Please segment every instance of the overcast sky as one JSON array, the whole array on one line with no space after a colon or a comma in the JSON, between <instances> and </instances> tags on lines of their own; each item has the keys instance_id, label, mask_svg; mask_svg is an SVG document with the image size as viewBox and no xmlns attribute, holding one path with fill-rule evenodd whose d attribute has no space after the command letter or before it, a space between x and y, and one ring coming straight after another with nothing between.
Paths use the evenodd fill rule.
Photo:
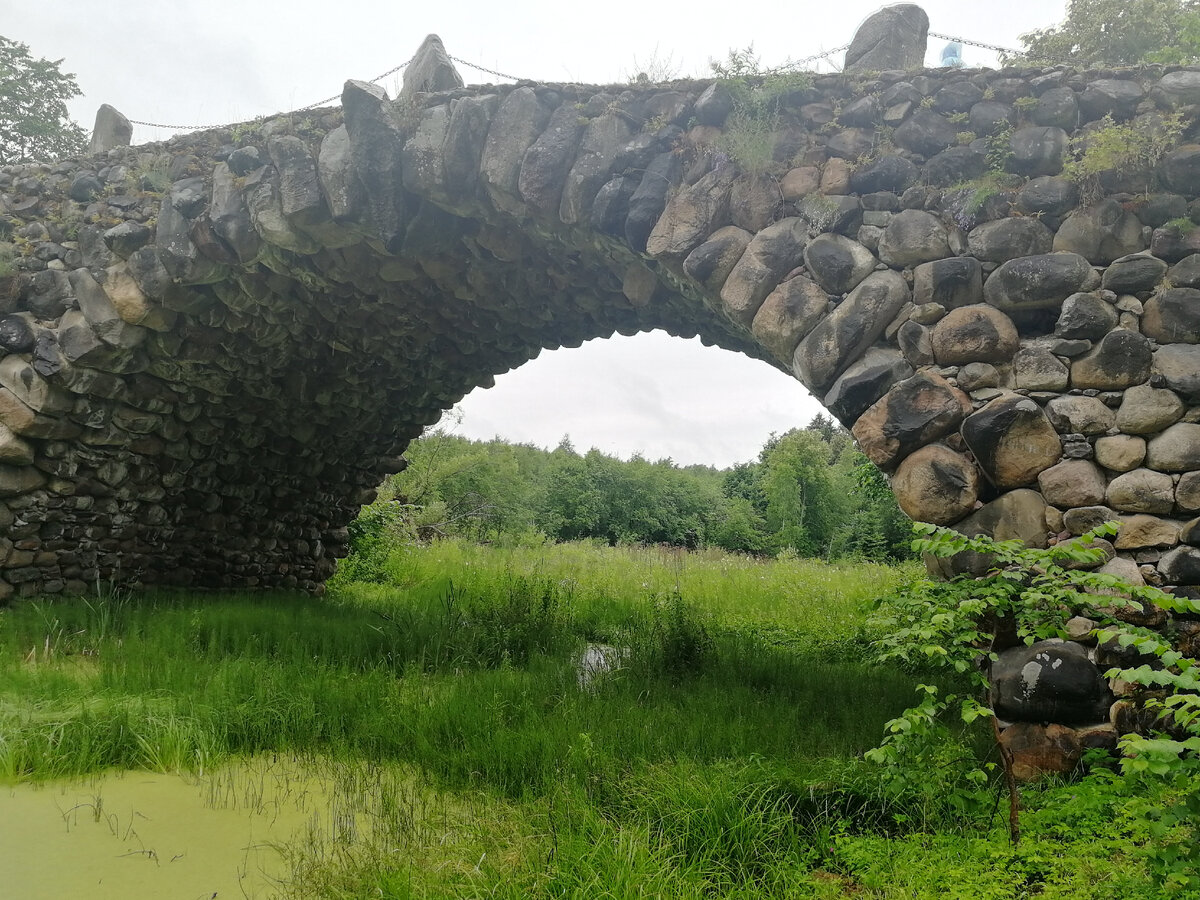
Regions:
<instances>
[{"instance_id":1,"label":"overcast sky","mask_svg":"<svg viewBox=\"0 0 1200 900\"><path fill-rule=\"evenodd\" d=\"M132 119L174 125L215 126L297 108L339 93L346 78L372 79L408 59L427 33L438 33L451 55L521 78L596 83L620 82L648 65L682 76L707 74L709 60L752 44L767 67L848 44L858 23L882 4L876 0L842 0L838 3L765 0L746 7L726 2L658 3L630 0L583 4L548 0L430 3L366 0L263 2L256 0L119 0L106 4L69 0L37 5L24 0L0 0L0 34L28 44L34 56L63 60L63 69L76 75L84 96L70 103L72 115L89 131L98 105L108 102ZM803 424L821 409L796 381L762 362L659 333L591 342L580 348L549 352L464 399L458 433L473 437L499 436L551 447L566 433L578 448L724 466L753 457L770 433ZM1066 0L933 0L923 3L935 32L1015 48L1022 32L1062 21ZM134 143L163 139L175 132L135 126ZM995 65L993 53L966 47L967 65ZM460 65L468 84L501 80ZM935 65L944 40L930 39L929 63ZM398 74L379 82L394 96Z\"/></svg>"}]
</instances>

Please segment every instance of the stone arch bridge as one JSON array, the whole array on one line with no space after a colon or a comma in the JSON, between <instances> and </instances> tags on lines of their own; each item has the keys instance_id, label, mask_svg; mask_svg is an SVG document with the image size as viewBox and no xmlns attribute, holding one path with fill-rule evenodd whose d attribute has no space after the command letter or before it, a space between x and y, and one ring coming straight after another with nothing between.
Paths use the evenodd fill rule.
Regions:
<instances>
[{"instance_id":1,"label":"stone arch bridge","mask_svg":"<svg viewBox=\"0 0 1200 900\"><path fill-rule=\"evenodd\" d=\"M130 583L318 589L348 545L346 526L411 440L468 391L549 348L657 328L746 353L794 374L848 427L868 455L890 474L903 508L915 518L1040 544L1115 517L1123 522L1109 570L1189 591L1200 575L1200 230L1200 146L1196 143L1200 72L1159 68L1089 73L1054 67L979 71L868 67L791 82L768 118L755 119L728 84L709 82L603 87L525 83L465 88L436 38L427 41L395 102L369 83L347 82L341 105L132 148L98 134L90 158L0 168L0 208L15 264L0 286L0 595L81 590L98 578ZM1161 160L1072 179L1063 176L1082 135L1114 123L1166 136ZM739 147L767 124L767 155L750 160Z\"/></svg>"}]
</instances>

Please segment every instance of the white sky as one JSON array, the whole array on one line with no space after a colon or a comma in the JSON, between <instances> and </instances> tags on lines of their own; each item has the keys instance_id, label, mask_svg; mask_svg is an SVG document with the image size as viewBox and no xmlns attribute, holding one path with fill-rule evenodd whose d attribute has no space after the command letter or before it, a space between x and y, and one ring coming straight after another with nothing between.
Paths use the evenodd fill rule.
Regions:
<instances>
[{"instance_id":1,"label":"white sky","mask_svg":"<svg viewBox=\"0 0 1200 900\"><path fill-rule=\"evenodd\" d=\"M64 60L62 68L76 75L84 96L69 104L76 121L90 129L98 105L108 102L136 121L202 126L235 122L302 106L339 93L346 78L371 79L408 59L427 33L438 33L451 54L498 71L537 80L618 83L653 61L667 62L680 77L706 75L709 60L752 44L767 66L848 44L860 20L882 5L878 0L843 0L839 3L765 0L744 8L703 0L685 4L619 0L587 5L548 0L460 1L445 4L368 0L261 2L257 0L113 0L64 0L38 5L25 0L0 0L0 34L28 44L35 57ZM821 408L796 381L760 361L657 333L591 342L580 348L549 352L464 399L459 434L553 445L566 433L578 449L597 446L607 452L723 466L754 457L769 434L803 424ZM926 0L932 31L1015 48L1020 33L1062 21L1066 0ZM174 132L135 126L134 142L163 139ZM967 47L967 65L995 65L993 54ZM460 65L468 84L500 80ZM944 41L931 38L929 62L935 64ZM380 82L394 95L399 75Z\"/></svg>"}]
</instances>

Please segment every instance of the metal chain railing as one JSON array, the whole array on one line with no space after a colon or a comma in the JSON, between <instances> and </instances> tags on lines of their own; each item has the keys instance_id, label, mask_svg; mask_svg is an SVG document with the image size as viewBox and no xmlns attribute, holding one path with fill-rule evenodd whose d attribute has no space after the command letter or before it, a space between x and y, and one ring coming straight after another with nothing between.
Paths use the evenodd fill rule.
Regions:
<instances>
[{"instance_id":1,"label":"metal chain railing","mask_svg":"<svg viewBox=\"0 0 1200 900\"><path fill-rule=\"evenodd\" d=\"M927 36L943 40L946 40L984 49L999 53L1017 56L1021 55L1022 51L996 45L971 40L959 37L934 32L930 31Z\"/></svg>"},{"instance_id":2,"label":"metal chain railing","mask_svg":"<svg viewBox=\"0 0 1200 900\"><path fill-rule=\"evenodd\" d=\"M825 59L849 49L850 44L846 44L765 70L764 74L775 74L795 69L814 62ZM1022 51L935 32L929 32L930 37L951 41L1004 54L1019 55ZM199 131L225 127L228 123L196 125L176 125L129 119L131 124L173 131ZM470 62L459 57L447 54L451 60L475 70L500 78L518 82L524 79ZM341 98L338 93L290 111L300 112L335 102ZM407 67L415 56L371 79L369 83L377 83ZM259 115L248 121L261 121L283 113L277 113L272 115Z\"/></svg>"},{"instance_id":3,"label":"metal chain railing","mask_svg":"<svg viewBox=\"0 0 1200 900\"><path fill-rule=\"evenodd\" d=\"M131 119L127 120L132 124L169 130L198 131L224 127L230 123L224 123L204 125L169 125ZM328 104L340 99L341 94L339 93L289 111L300 112ZM415 55L404 62L369 80L370 83L377 83L401 70L410 64L415 57ZM281 112L270 115L261 115L247 121L260 121L287 113Z\"/></svg>"},{"instance_id":4,"label":"metal chain railing","mask_svg":"<svg viewBox=\"0 0 1200 900\"><path fill-rule=\"evenodd\" d=\"M508 79L514 81L519 81L524 80L516 76L510 75L469 62L453 55L447 54L450 59L468 67L497 77Z\"/></svg>"}]
</instances>

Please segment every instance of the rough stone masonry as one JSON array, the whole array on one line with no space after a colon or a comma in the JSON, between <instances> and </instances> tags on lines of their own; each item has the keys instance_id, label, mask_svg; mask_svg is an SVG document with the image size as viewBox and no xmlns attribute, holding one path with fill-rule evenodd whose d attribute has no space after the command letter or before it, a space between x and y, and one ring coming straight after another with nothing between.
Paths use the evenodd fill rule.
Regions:
<instances>
[{"instance_id":1,"label":"rough stone masonry","mask_svg":"<svg viewBox=\"0 0 1200 900\"><path fill-rule=\"evenodd\" d=\"M896 68L922 58L927 21L915 6L884 11L905 21L862 31L847 74L813 76L783 96L769 159L754 167L730 152L730 137L747 122L725 82L607 87L526 83L464 87L436 37L426 40L396 101L371 84L347 82L340 108L313 110L130 148L125 120L109 107L88 158L0 167L0 215L15 263L0 285L0 597L83 590L98 579L136 584L318 589L348 545L346 526L420 430L471 389L551 348L657 328L756 356L796 376L854 435L863 451L889 474L902 507L913 518L1040 546L1114 518L1122 523L1103 570L1194 595L1200 572L1200 229L1200 70L1157 66L1098 72L1051 66L986 70ZM1097 134L1126 123L1142 134L1177 134L1160 158L1079 178L1063 172Z\"/></svg>"}]
</instances>

